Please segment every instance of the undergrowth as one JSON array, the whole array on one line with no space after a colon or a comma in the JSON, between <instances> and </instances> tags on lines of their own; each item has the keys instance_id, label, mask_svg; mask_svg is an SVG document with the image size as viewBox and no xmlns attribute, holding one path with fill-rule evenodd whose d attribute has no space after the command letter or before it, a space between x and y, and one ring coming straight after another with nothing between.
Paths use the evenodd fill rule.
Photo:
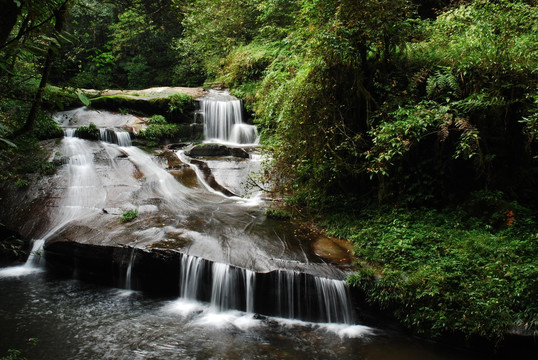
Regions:
<instances>
[{"instance_id":1,"label":"undergrowth","mask_svg":"<svg viewBox=\"0 0 538 360\"><path fill-rule=\"evenodd\" d=\"M392 311L398 320L415 332L433 337L454 334L470 337L477 335L498 341L510 330L518 328L538 333L538 323L538 235L536 221L531 211L515 203L504 202L496 195L480 194L461 207L441 210L427 209L385 209L354 216L342 214L333 215L324 223L331 235L349 239L353 242L355 255L358 259L359 270L349 278L349 283L364 290L368 301L382 309ZM494 207L479 206L488 203Z\"/></svg>"}]
</instances>

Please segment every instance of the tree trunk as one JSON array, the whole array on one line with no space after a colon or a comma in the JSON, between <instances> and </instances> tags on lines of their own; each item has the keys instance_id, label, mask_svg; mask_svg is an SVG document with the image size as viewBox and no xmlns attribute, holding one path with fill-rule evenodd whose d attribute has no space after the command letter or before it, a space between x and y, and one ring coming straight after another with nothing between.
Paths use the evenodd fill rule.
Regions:
<instances>
[{"instance_id":1,"label":"tree trunk","mask_svg":"<svg viewBox=\"0 0 538 360\"><path fill-rule=\"evenodd\" d=\"M16 23L19 14L21 10L21 8L17 6L13 0L0 0L0 9L2 9L2 16L0 16L0 45L5 44L12 30Z\"/></svg>"},{"instance_id":2,"label":"tree trunk","mask_svg":"<svg viewBox=\"0 0 538 360\"><path fill-rule=\"evenodd\" d=\"M41 80L25 124L21 128L14 132L11 138L14 138L26 133L33 129L38 111L41 105L44 92L47 84L51 69L55 53L53 48L54 44L50 44L46 57L44 67L43 67ZM56 22L55 25L55 32L60 33L63 29L68 14L69 6L69 0L66 0L54 13Z\"/></svg>"}]
</instances>

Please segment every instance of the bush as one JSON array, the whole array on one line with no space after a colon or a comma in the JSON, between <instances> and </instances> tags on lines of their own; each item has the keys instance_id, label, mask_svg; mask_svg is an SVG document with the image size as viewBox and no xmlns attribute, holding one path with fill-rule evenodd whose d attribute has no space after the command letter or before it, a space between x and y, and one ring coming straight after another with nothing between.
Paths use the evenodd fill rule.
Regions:
<instances>
[{"instance_id":1,"label":"bush","mask_svg":"<svg viewBox=\"0 0 538 360\"><path fill-rule=\"evenodd\" d=\"M372 213L359 218L339 214L330 218L326 223L330 229L330 234L351 239L355 245L355 254L359 260L359 271L349 278L350 283L364 290L368 301L386 310L392 311L399 320L411 330L434 337L453 334L476 335L498 340L513 328L520 327L534 332L538 331L538 277L536 219L530 215L530 211L516 204L511 204L503 210L503 226L498 227L498 219L486 216L479 221L461 208L449 209L441 211L422 209L398 209Z\"/></svg>"},{"instance_id":2,"label":"bush","mask_svg":"<svg viewBox=\"0 0 538 360\"><path fill-rule=\"evenodd\" d=\"M165 139L174 139L178 137L181 132L181 127L177 124L159 123L157 124L153 124L149 126L144 130L141 130L138 134L139 137L143 139L150 140L151 146L156 145L161 141Z\"/></svg>"},{"instance_id":3,"label":"bush","mask_svg":"<svg viewBox=\"0 0 538 360\"><path fill-rule=\"evenodd\" d=\"M80 138L91 140L98 140L100 135L100 131L99 130L94 123L91 123L87 126L82 126L77 128L76 132L76 136Z\"/></svg>"},{"instance_id":4,"label":"bush","mask_svg":"<svg viewBox=\"0 0 538 360\"><path fill-rule=\"evenodd\" d=\"M164 116L160 115L154 115L150 117L147 122L148 125L163 125L167 124L167 122Z\"/></svg>"}]
</instances>

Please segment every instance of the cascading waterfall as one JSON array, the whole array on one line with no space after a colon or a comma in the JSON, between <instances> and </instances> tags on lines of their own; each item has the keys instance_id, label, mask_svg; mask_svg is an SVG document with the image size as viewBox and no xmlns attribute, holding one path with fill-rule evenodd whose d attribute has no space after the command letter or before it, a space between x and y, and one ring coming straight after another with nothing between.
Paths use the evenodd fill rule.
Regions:
<instances>
[{"instance_id":1,"label":"cascading waterfall","mask_svg":"<svg viewBox=\"0 0 538 360\"><path fill-rule=\"evenodd\" d=\"M267 273L256 273L250 270L235 267L222 263L213 263L207 260L192 256L183 253L180 264L180 297L185 299L207 301L215 308L222 311L234 309L245 310L249 313L259 312L286 318L307 320L319 322L354 324L354 318L350 296L345 281L318 277L294 271L279 271ZM262 284L257 287L257 280Z\"/></svg>"},{"instance_id":2,"label":"cascading waterfall","mask_svg":"<svg viewBox=\"0 0 538 360\"><path fill-rule=\"evenodd\" d=\"M93 161L93 155L88 141L74 137L77 129L65 129L65 138L62 144L61 153L66 155L68 159L66 166L62 171L66 172L68 181L62 188L56 189L62 192L61 200L51 212L51 221L52 225L44 235L33 242L33 247L24 266L4 269L4 276L18 276L41 270L38 266L41 260L41 255L46 239L77 218L82 218L96 211L100 211L106 195L94 166Z\"/></svg>"},{"instance_id":3,"label":"cascading waterfall","mask_svg":"<svg viewBox=\"0 0 538 360\"><path fill-rule=\"evenodd\" d=\"M230 140L232 143L243 144L252 144L257 143L257 139L258 135L256 126L243 123L239 123L234 125L231 132Z\"/></svg>"},{"instance_id":4,"label":"cascading waterfall","mask_svg":"<svg viewBox=\"0 0 538 360\"><path fill-rule=\"evenodd\" d=\"M174 219L189 219L188 209L218 211L222 205L225 212L227 205L219 198L215 198L216 203L204 202L204 208L200 207L200 197L178 181L147 153L131 145L130 134L118 128L107 128L103 124L99 131L101 141L115 144L107 144L77 138L76 127L64 129L65 136L59 152L67 159L61 169L56 191L62 194L50 210L51 226L47 235L34 243L35 248L27 263L29 267L39 260L38 254L48 236L81 219L88 219L95 216L108 217L108 210L125 200L123 193L117 192L110 179L121 179L120 186L130 189L135 196L129 201L129 205L144 207L148 212L163 209L173 212ZM243 310L250 314L254 313L319 322L354 324L354 318L348 289L344 281L325 278L293 270L274 270L278 267L255 271L240 267L250 265L229 265L226 258L209 260L201 257L210 252L197 250L197 257L180 253L179 286L181 298L208 302L216 311ZM242 123L240 100L203 100L204 115L208 123L208 136L224 137L239 142L252 142L256 134L249 125ZM125 251L121 269L125 276L123 286L129 290L143 283L142 274L144 255L134 246ZM124 165L119 163L127 159L143 177L143 181L124 173ZM225 119L224 125L216 123L219 116L210 114L218 114ZM186 231L183 236L191 242ZM146 199L152 199L149 204L144 203ZM206 236L203 229L199 235Z\"/></svg>"},{"instance_id":5,"label":"cascading waterfall","mask_svg":"<svg viewBox=\"0 0 538 360\"><path fill-rule=\"evenodd\" d=\"M343 323L350 324L354 323L354 319L349 291L344 281L307 275L302 273L291 271L278 271L276 275L277 302L278 306L277 311L277 315L288 318L295 318L311 320L316 320L329 323Z\"/></svg>"},{"instance_id":6,"label":"cascading waterfall","mask_svg":"<svg viewBox=\"0 0 538 360\"><path fill-rule=\"evenodd\" d=\"M64 136L67 137L75 137L77 129L75 128L65 128L64 131Z\"/></svg>"},{"instance_id":7,"label":"cascading waterfall","mask_svg":"<svg viewBox=\"0 0 538 360\"><path fill-rule=\"evenodd\" d=\"M115 144L124 147L132 146L131 136L129 132L119 129L99 128L99 140L105 142ZM64 128L64 137L77 137L77 128Z\"/></svg>"},{"instance_id":8,"label":"cascading waterfall","mask_svg":"<svg viewBox=\"0 0 538 360\"><path fill-rule=\"evenodd\" d=\"M229 265L221 263L212 263L212 278L211 304L215 306L220 310L235 309L239 308L241 300L236 291L240 289L239 278L239 273L242 271L234 271ZM240 279L245 281L246 279Z\"/></svg>"},{"instance_id":9,"label":"cascading waterfall","mask_svg":"<svg viewBox=\"0 0 538 360\"><path fill-rule=\"evenodd\" d=\"M130 133L126 131L117 129L110 129L100 128L100 136L98 140L110 143L116 144L123 147L132 146L132 143Z\"/></svg>"},{"instance_id":10,"label":"cascading waterfall","mask_svg":"<svg viewBox=\"0 0 538 360\"><path fill-rule=\"evenodd\" d=\"M204 123L204 131L205 139L210 140L217 140L242 144L252 144L256 142L257 134L256 127L243 122L243 114L241 101L226 92L220 92L211 90L208 95L199 100L200 107L199 112L202 115Z\"/></svg>"},{"instance_id":11,"label":"cascading waterfall","mask_svg":"<svg viewBox=\"0 0 538 360\"><path fill-rule=\"evenodd\" d=\"M315 279L316 284L316 288L318 291L319 304L324 308L319 310L327 315L327 322L331 323L340 322L351 324L354 320L353 314L349 305L351 303L349 292L344 281L317 277Z\"/></svg>"},{"instance_id":12,"label":"cascading waterfall","mask_svg":"<svg viewBox=\"0 0 538 360\"><path fill-rule=\"evenodd\" d=\"M195 300L199 299L200 288L203 283L201 281L204 274L204 270L203 266L205 263L202 258L186 255L181 256L180 275L180 297Z\"/></svg>"},{"instance_id":13,"label":"cascading waterfall","mask_svg":"<svg viewBox=\"0 0 538 360\"><path fill-rule=\"evenodd\" d=\"M32 267L39 266L40 263L42 259L41 254L44 244L45 240L43 239L38 239L33 242L31 251L29 256L24 266L28 267Z\"/></svg>"},{"instance_id":14,"label":"cascading waterfall","mask_svg":"<svg viewBox=\"0 0 538 360\"><path fill-rule=\"evenodd\" d=\"M246 311L249 313L254 313L255 309L254 308L255 283L255 272L246 270L246 274L245 272L246 278Z\"/></svg>"}]
</instances>

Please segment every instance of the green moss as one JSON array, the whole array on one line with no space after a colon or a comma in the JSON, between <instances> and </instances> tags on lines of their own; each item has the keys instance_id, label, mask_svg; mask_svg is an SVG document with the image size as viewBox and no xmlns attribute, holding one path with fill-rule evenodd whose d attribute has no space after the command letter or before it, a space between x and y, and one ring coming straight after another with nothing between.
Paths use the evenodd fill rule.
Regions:
<instances>
[{"instance_id":1,"label":"green moss","mask_svg":"<svg viewBox=\"0 0 538 360\"><path fill-rule=\"evenodd\" d=\"M129 222L135 219L138 215L138 211L136 210L131 210L123 212L123 213L120 219L120 220L122 223Z\"/></svg>"}]
</instances>

